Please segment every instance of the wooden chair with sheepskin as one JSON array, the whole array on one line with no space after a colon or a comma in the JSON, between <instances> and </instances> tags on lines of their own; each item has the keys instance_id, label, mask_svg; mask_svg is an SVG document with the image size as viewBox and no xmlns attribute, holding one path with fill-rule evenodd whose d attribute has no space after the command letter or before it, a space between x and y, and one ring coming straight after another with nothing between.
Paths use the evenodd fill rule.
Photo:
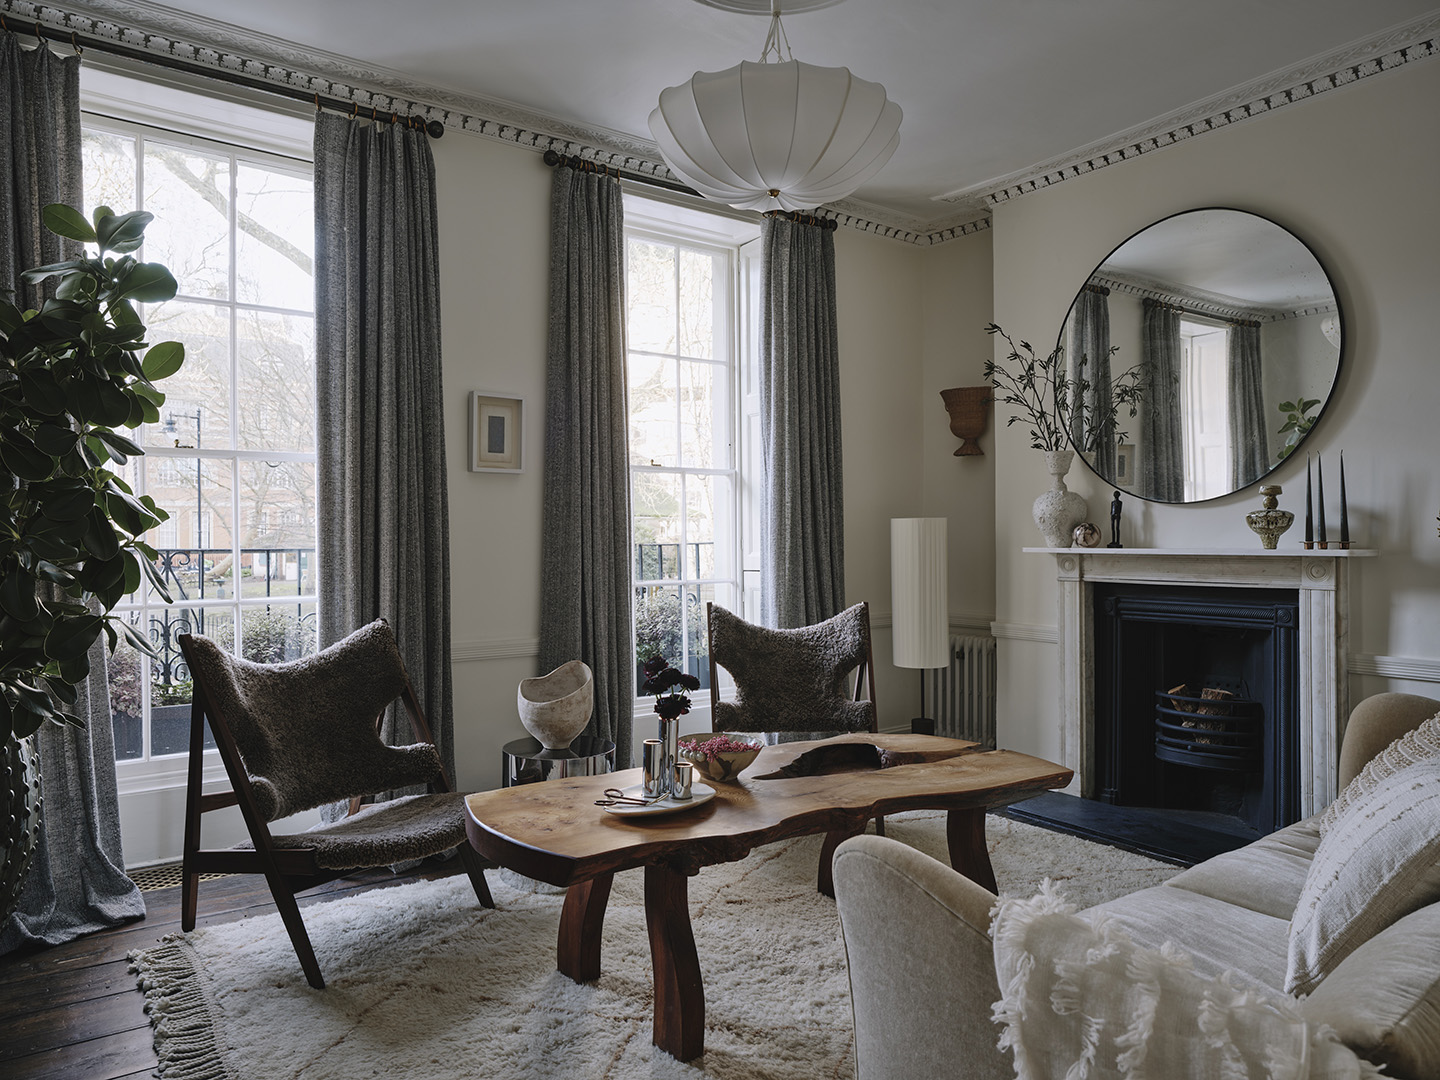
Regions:
<instances>
[{"instance_id":1,"label":"wooden chair with sheepskin","mask_svg":"<svg viewBox=\"0 0 1440 1080\"><path fill-rule=\"evenodd\" d=\"M196 924L199 876L204 873L263 873L310 985L321 989L325 983L294 896L354 870L413 861L457 847L481 906L495 907L483 873L488 864L470 847L464 832L464 796L451 787L388 623L382 618L313 656L280 664L260 664L238 658L201 635L180 635L179 642L194 683L182 876L182 928L189 932ZM251 840L228 850L200 847L201 815L238 804ZM348 800L349 815L295 835L272 835L268 823L303 811ZM207 719L233 788L228 793L202 794L203 738ZM397 698L405 705L417 742L388 747L378 731L386 709ZM429 790L360 808L363 797L418 786Z\"/></svg>"},{"instance_id":2,"label":"wooden chair with sheepskin","mask_svg":"<svg viewBox=\"0 0 1440 1080\"><path fill-rule=\"evenodd\" d=\"M805 627L776 630L749 623L722 607L707 603L712 726L715 731L761 733L780 741L822 738L840 733L878 732L878 724L868 603L861 602L822 622ZM821 892L832 897L831 861L842 834L829 833L823 846L817 884ZM723 667L735 681L736 701L720 701L717 667ZM876 832L884 836L884 817L876 817Z\"/></svg>"}]
</instances>

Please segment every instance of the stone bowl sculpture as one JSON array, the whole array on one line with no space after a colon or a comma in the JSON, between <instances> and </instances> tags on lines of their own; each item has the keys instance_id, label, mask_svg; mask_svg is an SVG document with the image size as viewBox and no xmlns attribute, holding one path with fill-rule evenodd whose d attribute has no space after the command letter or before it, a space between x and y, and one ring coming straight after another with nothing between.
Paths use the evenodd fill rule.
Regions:
<instances>
[{"instance_id":1,"label":"stone bowl sculpture","mask_svg":"<svg viewBox=\"0 0 1440 1080\"><path fill-rule=\"evenodd\" d=\"M593 673L583 661L571 660L543 676L522 680L517 691L517 706L521 721L527 731L548 750L564 750L584 730L593 712Z\"/></svg>"}]
</instances>

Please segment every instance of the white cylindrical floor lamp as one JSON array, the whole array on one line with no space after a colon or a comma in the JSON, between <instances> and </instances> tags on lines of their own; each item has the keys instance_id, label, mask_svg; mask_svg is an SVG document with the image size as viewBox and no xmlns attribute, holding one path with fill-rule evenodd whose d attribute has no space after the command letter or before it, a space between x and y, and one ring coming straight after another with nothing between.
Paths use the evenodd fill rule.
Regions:
<instances>
[{"instance_id":1,"label":"white cylindrical floor lamp","mask_svg":"<svg viewBox=\"0 0 1440 1080\"><path fill-rule=\"evenodd\" d=\"M921 669L920 717L912 721L912 732L934 734L935 721L925 715L924 670L949 666L947 552L947 518L894 518L891 522L893 641L893 661L896 667Z\"/></svg>"}]
</instances>

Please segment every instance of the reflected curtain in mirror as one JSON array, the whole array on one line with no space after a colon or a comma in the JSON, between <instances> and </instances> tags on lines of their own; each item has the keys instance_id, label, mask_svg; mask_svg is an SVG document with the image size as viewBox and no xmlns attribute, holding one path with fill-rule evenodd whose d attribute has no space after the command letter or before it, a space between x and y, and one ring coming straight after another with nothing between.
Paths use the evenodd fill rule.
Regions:
<instances>
[{"instance_id":1,"label":"reflected curtain in mirror","mask_svg":"<svg viewBox=\"0 0 1440 1080\"><path fill-rule=\"evenodd\" d=\"M1095 424L1098 417L1111 430L1103 433L1095 448L1092 467L1103 475L1115 475L1116 451L1112 413L1112 383L1110 350L1109 289L1088 283L1077 296L1071 315L1071 335L1068 344L1068 375L1074 396L1083 398L1072 411L1070 437L1075 446L1084 448L1091 434L1086 428Z\"/></svg>"},{"instance_id":2,"label":"reflected curtain in mirror","mask_svg":"<svg viewBox=\"0 0 1440 1080\"><path fill-rule=\"evenodd\" d=\"M1268 472L1270 464L1264 412L1261 354L1261 325L1256 321L1239 321L1231 326L1228 337L1229 407L1229 428L1233 489L1241 489Z\"/></svg>"},{"instance_id":3,"label":"reflected curtain in mirror","mask_svg":"<svg viewBox=\"0 0 1440 1080\"><path fill-rule=\"evenodd\" d=\"M1140 425L1144 449L1139 462L1140 489L1146 497L1166 502L1180 502L1184 497L1182 406L1179 391L1181 371L1180 312L1176 307L1147 297L1143 304L1142 327L1142 359L1146 372L1146 389Z\"/></svg>"}]
</instances>

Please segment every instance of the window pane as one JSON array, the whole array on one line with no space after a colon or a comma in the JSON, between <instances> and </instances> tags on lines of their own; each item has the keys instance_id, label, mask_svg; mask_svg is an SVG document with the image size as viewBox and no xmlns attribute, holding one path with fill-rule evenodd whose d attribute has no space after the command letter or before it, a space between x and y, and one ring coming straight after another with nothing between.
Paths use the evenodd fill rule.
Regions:
<instances>
[{"instance_id":1,"label":"window pane","mask_svg":"<svg viewBox=\"0 0 1440 1080\"><path fill-rule=\"evenodd\" d=\"M114 652L107 656L107 671L116 759L121 760L142 757L144 752L143 719L143 693L142 684L145 668L141 654L122 637ZM139 630L141 615L133 611L127 616L131 626Z\"/></svg>"},{"instance_id":2,"label":"window pane","mask_svg":"<svg viewBox=\"0 0 1440 1080\"><path fill-rule=\"evenodd\" d=\"M687 357L714 358L714 312L713 285L718 256L698 251L682 250L680 254L680 352Z\"/></svg>"},{"instance_id":3,"label":"window pane","mask_svg":"<svg viewBox=\"0 0 1440 1080\"><path fill-rule=\"evenodd\" d=\"M677 586L637 588L635 617L637 664L642 665L653 658L662 657L675 666L682 662L683 632L681 609L681 589ZM637 690L643 680L643 674L637 682Z\"/></svg>"},{"instance_id":4,"label":"window pane","mask_svg":"<svg viewBox=\"0 0 1440 1080\"><path fill-rule=\"evenodd\" d=\"M161 262L169 268L179 284L181 295L220 298L228 297L230 248L229 235L230 170L228 159L154 141L147 141L145 156L145 208L156 217L146 231L146 260Z\"/></svg>"},{"instance_id":5,"label":"window pane","mask_svg":"<svg viewBox=\"0 0 1440 1080\"><path fill-rule=\"evenodd\" d=\"M149 637L159 656L150 661L150 711L151 757L188 753L193 691L191 675L179 649L178 638L183 633L197 633L221 641L233 638L234 617L232 608L187 609L171 607L151 611ZM215 745L213 735L207 723L203 744L208 750Z\"/></svg>"},{"instance_id":6,"label":"window pane","mask_svg":"<svg viewBox=\"0 0 1440 1080\"><path fill-rule=\"evenodd\" d=\"M119 214L139 208L135 190L135 141L133 137L85 129L82 134L82 169L84 188L84 208L87 219L93 220L93 210L100 205L106 205Z\"/></svg>"},{"instance_id":7,"label":"window pane","mask_svg":"<svg viewBox=\"0 0 1440 1080\"><path fill-rule=\"evenodd\" d=\"M237 295L241 302L309 311L313 310L313 243L313 179L268 169L249 163L238 163L236 174L237 202Z\"/></svg>"},{"instance_id":8,"label":"window pane","mask_svg":"<svg viewBox=\"0 0 1440 1080\"><path fill-rule=\"evenodd\" d=\"M632 238L628 248L628 338L631 349L673 354L676 346L676 251L674 247Z\"/></svg>"},{"instance_id":9,"label":"window pane","mask_svg":"<svg viewBox=\"0 0 1440 1080\"><path fill-rule=\"evenodd\" d=\"M241 655L255 663L278 663L296 659L314 652L315 638L313 606L289 605L278 605L259 607L247 606L241 609L242 630Z\"/></svg>"},{"instance_id":10,"label":"window pane","mask_svg":"<svg viewBox=\"0 0 1440 1080\"><path fill-rule=\"evenodd\" d=\"M632 481L633 534L636 551L637 580L676 579L680 576L680 547L681 484L678 475L635 473Z\"/></svg>"},{"instance_id":11,"label":"window pane","mask_svg":"<svg viewBox=\"0 0 1440 1080\"><path fill-rule=\"evenodd\" d=\"M307 462L241 462L240 467L241 578L244 598L280 596L314 595L316 590L315 571L316 534L315 529L316 485L314 464Z\"/></svg>"},{"instance_id":12,"label":"window pane","mask_svg":"<svg viewBox=\"0 0 1440 1080\"><path fill-rule=\"evenodd\" d=\"M733 573L731 559L718 553L727 552L731 544L730 528L731 482L727 476L704 476L686 475L685 480L686 533L686 560L685 577L692 578L730 577Z\"/></svg>"},{"instance_id":13,"label":"window pane","mask_svg":"<svg viewBox=\"0 0 1440 1080\"><path fill-rule=\"evenodd\" d=\"M153 343L173 339L185 345L185 362L179 372L162 381L166 402L160 406L161 422L139 428L144 445L175 446L227 448L230 444L230 318L227 308L181 301L171 301L157 305L147 305L142 315L148 327L147 340Z\"/></svg>"},{"instance_id":14,"label":"window pane","mask_svg":"<svg viewBox=\"0 0 1440 1080\"><path fill-rule=\"evenodd\" d=\"M730 467L728 438L729 428L729 388L725 369L722 365L702 362L680 361L680 426L682 459L684 464L704 468L726 468Z\"/></svg>"},{"instance_id":15,"label":"window pane","mask_svg":"<svg viewBox=\"0 0 1440 1080\"><path fill-rule=\"evenodd\" d=\"M237 333L239 418L237 444L242 449L281 449L313 452L315 445L315 377L314 318L240 310L237 314Z\"/></svg>"},{"instance_id":16,"label":"window pane","mask_svg":"<svg viewBox=\"0 0 1440 1080\"><path fill-rule=\"evenodd\" d=\"M646 356L631 353L628 362L630 435L630 460L632 465L674 466L678 464L676 418L676 363L670 359Z\"/></svg>"},{"instance_id":17,"label":"window pane","mask_svg":"<svg viewBox=\"0 0 1440 1080\"><path fill-rule=\"evenodd\" d=\"M158 549L161 574L169 586L172 600L225 598L233 596L233 568L231 555L232 487L232 466L229 462L198 458L163 457L148 454L152 479L151 496L171 515L165 533L173 536L172 547Z\"/></svg>"}]
</instances>

